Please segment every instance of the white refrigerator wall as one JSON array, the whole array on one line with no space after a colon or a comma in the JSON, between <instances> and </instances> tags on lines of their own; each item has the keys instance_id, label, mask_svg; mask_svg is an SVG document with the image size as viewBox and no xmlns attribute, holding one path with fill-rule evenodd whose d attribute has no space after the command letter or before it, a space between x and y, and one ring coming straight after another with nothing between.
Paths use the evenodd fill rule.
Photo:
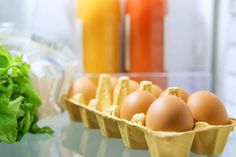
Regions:
<instances>
[{"instance_id":1,"label":"white refrigerator wall","mask_svg":"<svg viewBox=\"0 0 236 157\"><path fill-rule=\"evenodd\" d=\"M12 21L18 24L19 25L24 25L26 21L25 17L23 15L24 10L25 0L15 1L17 0L0 0L0 22L12 22Z\"/></svg>"},{"instance_id":2,"label":"white refrigerator wall","mask_svg":"<svg viewBox=\"0 0 236 157\"><path fill-rule=\"evenodd\" d=\"M235 97L236 89L236 0L219 0L218 9L218 29L217 31L218 33L216 45L217 47L216 66L216 88L217 94L224 98L225 102L227 102L229 109L230 107L229 111L233 111L234 113L232 114L236 113L236 95Z\"/></svg>"},{"instance_id":3,"label":"white refrigerator wall","mask_svg":"<svg viewBox=\"0 0 236 157\"><path fill-rule=\"evenodd\" d=\"M41 36L47 37L50 41L62 42L66 44L71 47L73 47L74 35L73 37L74 31L74 20L75 14L74 9L75 5L75 0L0 0L0 22L13 22L19 27L37 34Z\"/></svg>"},{"instance_id":4,"label":"white refrigerator wall","mask_svg":"<svg viewBox=\"0 0 236 157\"><path fill-rule=\"evenodd\" d=\"M165 21L165 66L166 70L170 72L187 71L204 71L204 75L194 78L182 77L183 88L187 84L194 89L203 90L211 90L211 80L212 52L213 34L213 30L214 0L168 0L168 14ZM168 81L170 86L176 85L176 79L171 77L170 77ZM201 80L199 85L197 82Z\"/></svg>"},{"instance_id":5,"label":"white refrigerator wall","mask_svg":"<svg viewBox=\"0 0 236 157\"><path fill-rule=\"evenodd\" d=\"M168 0L168 14L166 18L165 25L165 66L168 71L210 71L211 69L212 42L213 24L214 4L214 0Z\"/></svg>"}]
</instances>

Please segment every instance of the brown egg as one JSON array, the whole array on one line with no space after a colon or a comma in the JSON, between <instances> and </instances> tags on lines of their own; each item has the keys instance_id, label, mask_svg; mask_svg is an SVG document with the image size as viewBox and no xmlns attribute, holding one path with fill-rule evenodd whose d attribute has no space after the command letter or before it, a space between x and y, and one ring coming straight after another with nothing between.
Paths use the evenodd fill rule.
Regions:
<instances>
[{"instance_id":1,"label":"brown egg","mask_svg":"<svg viewBox=\"0 0 236 157\"><path fill-rule=\"evenodd\" d=\"M122 118L130 121L135 114L142 113L146 114L147 111L152 102L156 99L155 98L151 93L144 91L135 91L127 96L124 100L121 105L120 116Z\"/></svg>"},{"instance_id":2,"label":"brown egg","mask_svg":"<svg viewBox=\"0 0 236 157\"><path fill-rule=\"evenodd\" d=\"M152 86L152 94L157 98L159 98L163 91L160 87L154 84Z\"/></svg>"},{"instance_id":3,"label":"brown egg","mask_svg":"<svg viewBox=\"0 0 236 157\"><path fill-rule=\"evenodd\" d=\"M229 122L227 113L226 109L224 105L218 97L212 93L207 91L200 91L193 93L188 99L187 105L188 105L190 109L195 120L196 121L201 121L206 122L212 125L221 125L228 124Z\"/></svg>"},{"instance_id":4,"label":"brown egg","mask_svg":"<svg viewBox=\"0 0 236 157\"><path fill-rule=\"evenodd\" d=\"M94 98L96 93L96 87L94 83L88 78L80 78L76 80L75 80L71 86L69 90L68 96L70 97L70 98L74 96L75 94L80 93L84 96L85 100L85 103L88 104L90 100Z\"/></svg>"},{"instance_id":5,"label":"brown egg","mask_svg":"<svg viewBox=\"0 0 236 157\"><path fill-rule=\"evenodd\" d=\"M194 125L194 121L190 110L183 100L180 99L175 96L169 95L164 95L166 96L162 96L153 102L147 112L146 119L146 126L151 129L157 131L172 131L176 132L187 131L193 129Z\"/></svg>"},{"instance_id":6,"label":"brown egg","mask_svg":"<svg viewBox=\"0 0 236 157\"><path fill-rule=\"evenodd\" d=\"M187 102L189 95L187 91L179 87L170 87L166 89L161 95L161 96L166 95L174 95L180 98L186 102Z\"/></svg>"}]
</instances>

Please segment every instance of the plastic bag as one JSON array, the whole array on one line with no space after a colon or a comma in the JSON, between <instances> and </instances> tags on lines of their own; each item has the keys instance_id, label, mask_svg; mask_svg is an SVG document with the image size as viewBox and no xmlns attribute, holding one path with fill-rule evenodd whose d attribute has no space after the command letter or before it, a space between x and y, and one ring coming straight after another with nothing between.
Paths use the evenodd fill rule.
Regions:
<instances>
[{"instance_id":1,"label":"plastic bag","mask_svg":"<svg viewBox=\"0 0 236 157\"><path fill-rule=\"evenodd\" d=\"M77 67L78 67L78 60L76 54L72 52L72 50L64 45L59 43L52 42L44 38L15 28L13 23L2 23L0 26L0 42L14 55L23 55L25 61L31 63L32 73L32 78L34 86L37 90L40 96L42 101L42 105L39 110L39 117L41 118L54 115L63 111L62 107L59 104L61 96L67 91L70 84L72 80Z\"/></svg>"}]
</instances>

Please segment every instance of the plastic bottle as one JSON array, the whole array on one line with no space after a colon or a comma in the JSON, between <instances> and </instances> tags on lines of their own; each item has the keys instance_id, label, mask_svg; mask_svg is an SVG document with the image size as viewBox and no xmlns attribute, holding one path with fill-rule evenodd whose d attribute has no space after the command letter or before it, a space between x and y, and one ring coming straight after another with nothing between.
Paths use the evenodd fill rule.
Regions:
<instances>
[{"instance_id":1,"label":"plastic bottle","mask_svg":"<svg viewBox=\"0 0 236 157\"><path fill-rule=\"evenodd\" d=\"M120 64L120 30L121 25L120 0L77 0L76 9L76 17L82 21L82 28L83 36L82 34L83 46L83 58L84 72L89 73L102 73L100 72L113 73L120 72L121 65Z\"/></svg>"},{"instance_id":2,"label":"plastic bottle","mask_svg":"<svg viewBox=\"0 0 236 157\"><path fill-rule=\"evenodd\" d=\"M164 67L164 19L166 12L166 0L126 0L126 8L127 14L130 18L130 38L128 39L130 44L129 49L129 67L126 71L135 72L164 72L165 68Z\"/></svg>"}]
</instances>

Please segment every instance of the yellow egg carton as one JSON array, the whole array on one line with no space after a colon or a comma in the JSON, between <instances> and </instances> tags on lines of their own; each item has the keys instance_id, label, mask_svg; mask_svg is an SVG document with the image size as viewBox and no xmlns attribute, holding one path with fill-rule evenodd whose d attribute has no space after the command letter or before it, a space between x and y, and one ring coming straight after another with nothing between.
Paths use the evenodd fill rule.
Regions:
<instances>
[{"instance_id":1,"label":"yellow egg carton","mask_svg":"<svg viewBox=\"0 0 236 157\"><path fill-rule=\"evenodd\" d=\"M209 125L208 123L204 122L198 122L197 121L196 126L199 131L196 134L193 142L192 145L191 151L195 153L203 155L216 156L220 155L224 150L224 148L226 144L231 131L233 131L233 130L236 125L236 120L232 118L233 119L229 119L229 122L231 122L227 125Z\"/></svg>"},{"instance_id":2,"label":"yellow egg carton","mask_svg":"<svg viewBox=\"0 0 236 157\"><path fill-rule=\"evenodd\" d=\"M122 101L129 95L129 77L120 77L118 81L118 88L113 92L111 81L111 76L107 74L100 74L95 98L90 101L88 105L84 103L83 95L79 94L75 95L73 98L69 99L65 97L66 108L70 115L71 120L76 121L82 120L85 127L90 128L100 128L100 131L103 136L113 138L122 138L123 144L130 149L138 149L142 150L149 149L150 153L152 157L188 157L190 151L203 155L218 155L222 153L230 133L236 124L236 119L230 119L230 124L226 125L220 125L214 126L204 122L196 122L193 130L182 132L166 132L154 131L144 126L145 115L141 113L134 115L133 119L129 121L119 118L120 114L119 112ZM142 81L140 84L140 90L151 91L151 81Z\"/></svg>"},{"instance_id":3,"label":"yellow egg carton","mask_svg":"<svg viewBox=\"0 0 236 157\"><path fill-rule=\"evenodd\" d=\"M63 95L61 99L61 103L62 107L68 111L69 113L69 114L71 121L77 122L81 122L82 120L80 112L80 107L81 105L79 104L84 104L84 100L81 94L77 94L77 95L72 98L74 99L68 98L68 96L67 95Z\"/></svg>"}]
</instances>

